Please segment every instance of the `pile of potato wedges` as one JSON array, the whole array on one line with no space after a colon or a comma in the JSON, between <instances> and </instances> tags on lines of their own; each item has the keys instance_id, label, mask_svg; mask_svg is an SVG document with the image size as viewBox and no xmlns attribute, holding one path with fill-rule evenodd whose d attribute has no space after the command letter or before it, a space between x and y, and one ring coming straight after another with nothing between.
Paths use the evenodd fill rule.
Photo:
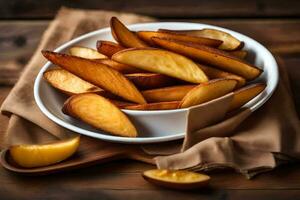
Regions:
<instances>
[{"instance_id":1,"label":"pile of potato wedges","mask_svg":"<svg viewBox=\"0 0 300 200\"><path fill-rule=\"evenodd\" d=\"M264 71L250 63L246 59L248 51L243 50L244 43L228 33L213 29L191 30L172 30L160 29L156 31L131 31L121 22L117 18L113 17L110 22L111 32L116 42L98 40L95 49L76 46L70 48L68 54L58 53L50 51L42 51L43 55L57 67L47 70L44 74L44 79L52 86L58 90L70 96L61 110L66 114L82 120L96 128L118 136L137 137L137 130L121 109L142 110L162 110L186 108L207 102L232 92L234 96L228 112L238 109L263 91L266 85L262 83L248 83L258 77Z\"/></svg>"}]
</instances>

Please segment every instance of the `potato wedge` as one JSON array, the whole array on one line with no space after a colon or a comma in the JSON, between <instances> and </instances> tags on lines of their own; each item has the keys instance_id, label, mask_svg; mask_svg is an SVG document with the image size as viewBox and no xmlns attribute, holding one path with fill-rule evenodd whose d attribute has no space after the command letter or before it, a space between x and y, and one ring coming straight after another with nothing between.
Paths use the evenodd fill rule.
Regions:
<instances>
[{"instance_id":1,"label":"potato wedge","mask_svg":"<svg viewBox=\"0 0 300 200\"><path fill-rule=\"evenodd\" d=\"M139 88L140 89L150 89L163 87L168 86L175 84L177 80L176 80L172 78L161 74L153 73L135 73L131 74L126 74L125 77L135 84L135 86Z\"/></svg>"},{"instance_id":2,"label":"potato wedge","mask_svg":"<svg viewBox=\"0 0 300 200\"><path fill-rule=\"evenodd\" d=\"M180 102L181 101L172 101L170 102L159 102L155 103L141 104L129 106L127 106L123 109L136 110L166 110L175 109L179 108Z\"/></svg>"},{"instance_id":3,"label":"potato wedge","mask_svg":"<svg viewBox=\"0 0 300 200\"><path fill-rule=\"evenodd\" d=\"M44 78L50 85L64 93L68 95L72 95L89 92L98 92L103 91L102 89L82 79L63 69L57 69L51 69L44 72L43 76Z\"/></svg>"},{"instance_id":4,"label":"potato wedge","mask_svg":"<svg viewBox=\"0 0 300 200\"><path fill-rule=\"evenodd\" d=\"M183 170L176 170L156 169L151 169L153 170L148 170L146 171L142 174L143 178L151 183L164 187L175 189L188 190L190 190L207 186L210 180L210 177L204 174L197 173Z\"/></svg>"},{"instance_id":5,"label":"potato wedge","mask_svg":"<svg viewBox=\"0 0 300 200\"><path fill-rule=\"evenodd\" d=\"M151 38L154 37L169 39L177 40L185 42L191 42L203 45L205 45L213 47L217 47L221 45L223 41L211 39L210 38L198 37L190 36L182 34L174 33L169 33L153 31L140 31L136 33L139 38L151 45L156 45L153 42Z\"/></svg>"},{"instance_id":6,"label":"potato wedge","mask_svg":"<svg viewBox=\"0 0 300 200\"><path fill-rule=\"evenodd\" d=\"M236 38L230 34L220 30L212 29L192 30L172 30L160 29L158 30L162 32L173 33L177 33L184 34L197 37L202 37L214 39L223 41L223 43L217 48L224 50L237 50L243 48L244 44L244 43L240 41Z\"/></svg>"},{"instance_id":7,"label":"potato wedge","mask_svg":"<svg viewBox=\"0 0 300 200\"><path fill-rule=\"evenodd\" d=\"M235 51L229 51L228 53L232 54L231 55L236 57L240 59L245 59L247 57L248 53L246 50L237 50Z\"/></svg>"},{"instance_id":8,"label":"potato wedge","mask_svg":"<svg viewBox=\"0 0 300 200\"><path fill-rule=\"evenodd\" d=\"M197 45L186 43L182 43L181 41L167 40L159 38L152 38L153 41L158 45L164 48L186 56L196 60L201 61L207 64L215 66L223 70L242 76L248 80L252 80L258 77L262 72L262 70L250 64L243 60L237 58L233 56L226 52L206 46L202 45Z\"/></svg>"},{"instance_id":9,"label":"potato wedge","mask_svg":"<svg viewBox=\"0 0 300 200\"><path fill-rule=\"evenodd\" d=\"M236 80L232 79L215 79L205 83L201 84L190 90L182 100L180 104L180 108L185 108L201 104L212 100L222 96L229 93L233 91L236 86L237 82Z\"/></svg>"},{"instance_id":10,"label":"potato wedge","mask_svg":"<svg viewBox=\"0 0 300 200\"><path fill-rule=\"evenodd\" d=\"M87 59L49 51L42 51L44 57L53 63L76 75L84 80L85 80L112 93L125 99L136 103L140 103L142 104L147 102L145 100L137 88L123 75L117 71L111 68L106 65Z\"/></svg>"},{"instance_id":11,"label":"potato wedge","mask_svg":"<svg viewBox=\"0 0 300 200\"><path fill-rule=\"evenodd\" d=\"M246 81L243 77L227 72L223 71L219 69L215 68L200 64L197 65L202 69L202 70L208 77L210 79L216 79L221 78L234 79L238 81L237 88L239 88L245 85Z\"/></svg>"},{"instance_id":12,"label":"potato wedge","mask_svg":"<svg viewBox=\"0 0 300 200\"><path fill-rule=\"evenodd\" d=\"M110 21L111 32L115 40L121 44L122 46L130 48L131 47L148 47L148 45L138 38L135 33L131 32L128 28L115 17L112 17Z\"/></svg>"},{"instance_id":13,"label":"potato wedge","mask_svg":"<svg viewBox=\"0 0 300 200\"><path fill-rule=\"evenodd\" d=\"M110 99L109 99L114 105L121 109L126 108L124 107L130 106L139 105L137 104L125 101Z\"/></svg>"},{"instance_id":14,"label":"potato wedge","mask_svg":"<svg viewBox=\"0 0 300 200\"><path fill-rule=\"evenodd\" d=\"M133 66L148 71L162 74L177 78L189 82L194 83L198 83L205 82L208 80L206 76L200 68L191 60L183 56L169 51L151 48L142 48L138 49L134 47L133 49L129 49L121 51L113 55L112 59L118 62Z\"/></svg>"},{"instance_id":15,"label":"potato wedge","mask_svg":"<svg viewBox=\"0 0 300 200\"><path fill-rule=\"evenodd\" d=\"M107 56L103 54L102 54L95 50L90 48L85 47L81 47L75 46L73 48L72 46L69 50L70 55L79 57L89 59L100 59L107 58Z\"/></svg>"},{"instance_id":16,"label":"potato wedge","mask_svg":"<svg viewBox=\"0 0 300 200\"><path fill-rule=\"evenodd\" d=\"M178 86L174 86L161 88L148 90L142 91L142 95L143 95L147 102L162 102L177 101L181 101L186 94L197 85L180 85Z\"/></svg>"},{"instance_id":17,"label":"potato wedge","mask_svg":"<svg viewBox=\"0 0 300 200\"><path fill-rule=\"evenodd\" d=\"M255 97L265 89L266 85L262 83L255 83L257 84L252 84L244 87L238 90L234 91L234 96L233 101L232 101L230 106L229 111L235 110L241 107Z\"/></svg>"},{"instance_id":18,"label":"potato wedge","mask_svg":"<svg viewBox=\"0 0 300 200\"><path fill-rule=\"evenodd\" d=\"M142 73L147 71L145 71L140 69L124 64L120 63L110 59L99 59L95 60L95 61L106 65L120 72L121 73L125 74L136 73Z\"/></svg>"},{"instance_id":19,"label":"potato wedge","mask_svg":"<svg viewBox=\"0 0 300 200\"><path fill-rule=\"evenodd\" d=\"M26 168L42 167L51 165L62 161L68 158L74 154L78 148L80 143L80 136L69 139L60 141L46 144L28 144L16 145L9 147L9 151L12 158L19 166Z\"/></svg>"},{"instance_id":20,"label":"potato wedge","mask_svg":"<svg viewBox=\"0 0 300 200\"><path fill-rule=\"evenodd\" d=\"M102 54L106 55L107 57L111 57L111 56L119 51L126 49L122 46L116 43L109 41L103 41L99 40L96 45L97 47L98 52L100 52Z\"/></svg>"},{"instance_id":21,"label":"potato wedge","mask_svg":"<svg viewBox=\"0 0 300 200\"><path fill-rule=\"evenodd\" d=\"M105 131L114 135L126 137L137 137L137 131L134 126L124 113L121 110L108 100L96 94L90 93L86 93L84 94L74 95L67 100L64 105L62 111L66 114L75 117L92 126L101 130Z\"/></svg>"}]
</instances>

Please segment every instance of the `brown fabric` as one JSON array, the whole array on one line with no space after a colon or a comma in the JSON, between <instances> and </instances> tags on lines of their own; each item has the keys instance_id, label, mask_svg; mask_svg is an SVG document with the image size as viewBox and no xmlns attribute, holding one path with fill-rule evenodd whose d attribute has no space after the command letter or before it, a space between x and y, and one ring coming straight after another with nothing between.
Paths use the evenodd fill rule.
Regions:
<instances>
[{"instance_id":1,"label":"brown fabric","mask_svg":"<svg viewBox=\"0 0 300 200\"><path fill-rule=\"evenodd\" d=\"M286 72L282 70L282 77L278 89L270 100L261 108L250 116L250 109L243 110L221 121L226 113L232 94L208 103L197 109L189 111L191 116L198 112L203 112L202 119L193 117L189 120L186 137L182 140L152 145L144 145L142 150L152 155L161 155L156 157L157 167L164 168L202 170L228 167L232 167L250 177L256 174L273 168L278 165L278 161L289 161L291 157L299 158L300 147L299 128L299 123L291 97ZM154 20L153 19L136 15L101 11L86 11L62 8L56 18L49 26L45 33L37 50L25 69L21 77L3 104L1 109L2 113L7 114L10 118L8 131L0 138L5 141L5 148L13 144L26 143L41 143L69 137L71 132L57 125L44 116L36 105L33 96L33 83L38 72L45 62L40 52L43 48L51 50L71 39L87 32L108 26L109 19L115 15L127 24ZM94 142L98 144L97 140L87 139ZM82 147L87 143L81 142ZM212 116L205 116L208 112ZM212 113L211 107L215 108Z\"/></svg>"},{"instance_id":2,"label":"brown fabric","mask_svg":"<svg viewBox=\"0 0 300 200\"><path fill-rule=\"evenodd\" d=\"M289 90L285 85L289 83L288 82L285 69L280 66L281 79L277 89L270 100L261 108L250 115L251 113L248 109L241 111L235 115L221 122L194 132L188 132L183 147L183 151L179 153L167 156L160 156L156 157L156 162L159 168L184 169L190 168L194 170L198 170L211 169L223 167L231 167L248 176L249 178L262 171L266 171L274 168L282 161L288 159L300 159L300 129L299 122Z\"/></svg>"},{"instance_id":3,"label":"brown fabric","mask_svg":"<svg viewBox=\"0 0 300 200\"><path fill-rule=\"evenodd\" d=\"M46 49L52 50L75 37L91 31L109 26L109 21L112 16L116 16L127 24L130 24L140 22L147 22L151 21L151 18L139 16L137 15L103 11L85 11L66 8L62 8L59 12L56 18L49 26L45 32L37 49L34 55L26 66L22 75L17 83L2 105L1 112L9 115L12 114L8 129L5 136L1 136L4 141L4 146L27 142L25 143L47 142L56 139L62 139L68 137L71 132L55 124L45 116L42 113L36 105L33 95L33 87L35 78L39 71L46 61L41 54L41 50Z\"/></svg>"}]
</instances>

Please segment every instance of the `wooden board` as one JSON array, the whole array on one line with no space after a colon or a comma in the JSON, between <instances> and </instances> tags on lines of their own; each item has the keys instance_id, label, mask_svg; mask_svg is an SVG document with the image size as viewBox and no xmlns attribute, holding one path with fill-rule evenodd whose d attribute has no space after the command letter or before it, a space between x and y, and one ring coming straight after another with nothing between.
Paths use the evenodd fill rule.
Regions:
<instances>
[{"instance_id":1,"label":"wooden board","mask_svg":"<svg viewBox=\"0 0 300 200\"><path fill-rule=\"evenodd\" d=\"M62 197L65 199L97 199L101 198L114 199L118 199L126 197L126 199L165 199L166 195L174 198L171 199L193 199L201 197L205 199L254 199L267 199L271 197L274 199L296 199L300 194L300 182L298 178L300 176L299 165L287 166L277 169L274 171L260 176L253 180L247 180L242 176L233 172L228 171L215 173L212 176L212 181L209 188L191 192L184 192L162 189L152 185L144 180L140 175L142 171L153 168L151 166L141 163L127 160L123 160L78 170L49 176L40 177L20 176L0 170L0 182L1 186L0 191L0 196L12 199L58 199Z\"/></svg>"},{"instance_id":2,"label":"wooden board","mask_svg":"<svg viewBox=\"0 0 300 200\"><path fill-rule=\"evenodd\" d=\"M5 19L27 18L31 19L38 18L52 18L61 6L66 6L76 8L82 8L110 10L128 12L132 12L151 16L164 18L167 17L179 18L204 17L246 17L250 18L255 17L289 17L293 16L295 17L300 15L300 1L296 0L284 1L286 0L254 0L250 1L228 0L227 1L217 0L210 1L204 0L183 0L185 1L171 0L119 0L108 1L106 0L79 0L75 1L65 0L45 0L41 1L31 0L26 1L14 0L0 2L0 18Z\"/></svg>"}]
</instances>

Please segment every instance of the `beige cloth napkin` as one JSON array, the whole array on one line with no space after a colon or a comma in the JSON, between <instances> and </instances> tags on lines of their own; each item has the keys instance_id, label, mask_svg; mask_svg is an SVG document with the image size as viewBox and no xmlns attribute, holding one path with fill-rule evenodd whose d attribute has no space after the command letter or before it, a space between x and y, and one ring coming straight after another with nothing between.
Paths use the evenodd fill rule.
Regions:
<instances>
[{"instance_id":1,"label":"beige cloth napkin","mask_svg":"<svg viewBox=\"0 0 300 200\"><path fill-rule=\"evenodd\" d=\"M283 161L289 161L300 156L299 121L288 89L289 85L285 71L281 69L282 78L277 90L271 99L260 109L251 115L250 109L242 110L220 122L209 120L200 125L195 118L190 118L186 136L182 144L182 140L160 144L143 146L144 151L152 155L158 155L155 159L158 167L162 168L202 170L231 167L250 177L260 172L272 169ZM35 77L46 61L39 52L43 49L53 49L67 41L84 33L108 26L111 16L117 16L122 21L128 24L132 23L152 21L154 19L131 14L101 11L87 11L62 8L55 19L48 27L35 54L27 65L21 77L2 105L1 112L10 116L9 126L5 135L1 136L4 142L3 148L13 144L26 143L41 143L69 137L71 132L57 125L44 116L36 105L33 96L33 85ZM198 110L203 109L207 114L209 107L215 106L220 109L213 109L213 114L220 113L225 115L232 93L209 103ZM98 141L83 136L84 140ZM191 116L197 111L190 111Z\"/></svg>"}]
</instances>

